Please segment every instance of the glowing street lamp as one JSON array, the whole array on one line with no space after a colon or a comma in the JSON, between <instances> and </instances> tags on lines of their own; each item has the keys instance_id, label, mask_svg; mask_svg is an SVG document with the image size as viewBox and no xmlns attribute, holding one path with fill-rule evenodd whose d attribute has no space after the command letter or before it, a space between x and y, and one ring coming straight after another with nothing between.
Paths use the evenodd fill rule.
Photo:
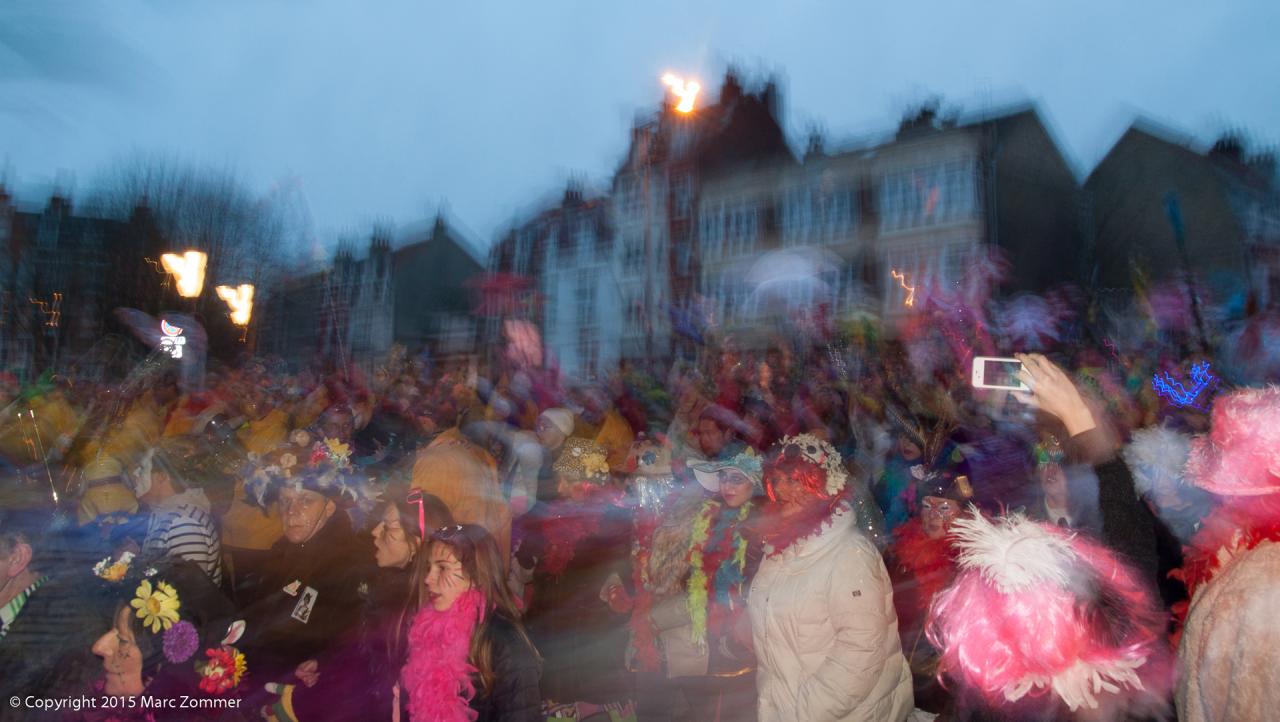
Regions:
<instances>
[{"instance_id":1,"label":"glowing street lamp","mask_svg":"<svg viewBox=\"0 0 1280 722\"><path fill-rule=\"evenodd\" d=\"M182 254L165 253L160 257L163 268L175 278L176 288L180 296L187 298L195 298L199 296L203 286L207 257L205 253L197 251L187 251Z\"/></svg>"},{"instance_id":2,"label":"glowing street lamp","mask_svg":"<svg viewBox=\"0 0 1280 722\"><path fill-rule=\"evenodd\" d=\"M237 287L233 287L221 285L216 287L217 294L231 309L230 318L235 325L242 326L247 326L251 316L254 293L254 286L250 284L242 284Z\"/></svg>"},{"instance_id":3,"label":"glowing street lamp","mask_svg":"<svg viewBox=\"0 0 1280 722\"><path fill-rule=\"evenodd\" d=\"M691 80L687 82L683 79L668 72L662 78L662 82L671 88L673 93L681 100L675 107L677 111L686 114L693 111L695 99L701 88L699 83Z\"/></svg>"}]
</instances>

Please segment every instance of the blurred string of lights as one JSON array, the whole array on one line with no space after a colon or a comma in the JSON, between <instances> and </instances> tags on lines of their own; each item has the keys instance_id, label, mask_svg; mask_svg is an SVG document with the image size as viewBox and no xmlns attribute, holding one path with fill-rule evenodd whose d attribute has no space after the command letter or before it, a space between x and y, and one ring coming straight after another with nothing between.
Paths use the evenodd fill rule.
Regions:
<instances>
[{"instance_id":1,"label":"blurred string of lights","mask_svg":"<svg viewBox=\"0 0 1280 722\"><path fill-rule=\"evenodd\" d=\"M891 269L891 276L898 281L902 289L908 292L904 300L903 305L907 307L914 307L915 287L907 284L907 278L905 273L901 273L896 269Z\"/></svg>"},{"instance_id":2,"label":"blurred string of lights","mask_svg":"<svg viewBox=\"0 0 1280 722\"><path fill-rule=\"evenodd\" d=\"M1190 373L1190 385L1186 385L1167 372L1157 372L1153 374L1152 383L1153 389L1160 397L1165 398L1178 407L1205 410L1205 404L1198 400L1218 379L1210 373L1210 362L1204 361L1193 364Z\"/></svg>"},{"instance_id":3,"label":"blurred string of lights","mask_svg":"<svg viewBox=\"0 0 1280 722\"><path fill-rule=\"evenodd\" d=\"M60 309L63 297L62 292L54 292L49 302L35 298L29 298L30 303L36 306L44 316L44 325L51 328L56 328L60 325L61 311Z\"/></svg>"}]
</instances>

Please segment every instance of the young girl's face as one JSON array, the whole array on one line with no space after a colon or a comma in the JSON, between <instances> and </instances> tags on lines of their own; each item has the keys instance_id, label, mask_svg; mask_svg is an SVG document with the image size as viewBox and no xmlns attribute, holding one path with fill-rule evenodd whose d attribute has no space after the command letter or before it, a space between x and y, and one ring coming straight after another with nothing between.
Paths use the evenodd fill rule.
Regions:
<instances>
[{"instance_id":1,"label":"young girl's face","mask_svg":"<svg viewBox=\"0 0 1280 722\"><path fill-rule=\"evenodd\" d=\"M382 519L372 532L375 546L375 557L378 567L403 569L409 565L414 556L416 545L404 528L398 511L394 504L388 504Z\"/></svg>"},{"instance_id":2,"label":"young girl's face","mask_svg":"<svg viewBox=\"0 0 1280 722\"><path fill-rule=\"evenodd\" d=\"M425 582L430 600L435 610L441 612L447 611L461 595L472 587L472 582L451 548L444 544L437 542L432 544L429 553L430 568Z\"/></svg>"}]
</instances>

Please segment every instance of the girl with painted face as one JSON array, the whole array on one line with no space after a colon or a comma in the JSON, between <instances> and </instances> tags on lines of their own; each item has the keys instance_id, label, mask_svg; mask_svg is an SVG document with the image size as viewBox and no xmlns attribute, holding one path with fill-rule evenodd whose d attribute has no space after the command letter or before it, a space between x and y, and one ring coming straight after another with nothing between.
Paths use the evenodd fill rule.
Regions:
<instances>
[{"instance_id":1,"label":"girl with painted face","mask_svg":"<svg viewBox=\"0 0 1280 722\"><path fill-rule=\"evenodd\" d=\"M538 682L540 660L519 620L516 604L506 585L503 561L493 537L480 525L450 525L434 531L424 552L418 555L413 565L410 604L417 605L408 634L408 656L394 694L398 702L393 719L415 722L487 722L491 721L530 722L541 720L541 697Z\"/></svg>"}]
</instances>

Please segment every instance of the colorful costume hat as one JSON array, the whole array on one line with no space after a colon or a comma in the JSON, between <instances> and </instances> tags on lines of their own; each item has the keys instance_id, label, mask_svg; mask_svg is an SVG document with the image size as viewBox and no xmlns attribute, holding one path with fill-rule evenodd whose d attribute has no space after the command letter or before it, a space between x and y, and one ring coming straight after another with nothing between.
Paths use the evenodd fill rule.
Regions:
<instances>
[{"instance_id":1,"label":"colorful costume hat","mask_svg":"<svg viewBox=\"0 0 1280 722\"><path fill-rule=\"evenodd\" d=\"M154 558L138 558L127 552L117 558L106 558L92 569L103 585L99 597L114 620L115 610L122 604L131 609L136 643L143 656L143 675L152 680L148 687L148 694L167 696L193 692L195 687L207 695L222 695L232 692L240 685L247 671L245 656L234 646L246 628L242 620L233 620L233 607L199 568L188 563Z\"/></svg>"},{"instance_id":2,"label":"colorful costume hat","mask_svg":"<svg viewBox=\"0 0 1280 722\"><path fill-rule=\"evenodd\" d=\"M1188 477L1199 487L1222 496L1260 496L1280 493L1280 422L1280 387L1273 386L1261 389L1245 389L1220 398L1215 402L1212 413L1210 434L1192 440L1186 469Z\"/></svg>"},{"instance_id":3,"label":"colorful costume hat","mask_svg":"<svg viewBox=\"0 0 1280 722\"><path fill-rule=\"evenodd\" d=\"M277 499L281 490L285 488L314 491L334 500L348 499L365 515L377 504L379 494L370 478L356 473L352 465L350 445L331 439L317 441L309 446L304 445L311 438L304 432L294 432L289 441L261 458L251 467L245 485L246 496L250 502L264 508Z\"/></svg>"},{"instance_id":4,"label":"colorful costume hat","mask_svg":"<svg viewBox=\"0 0 1280 722\"><path fill-rule=\"evenodd\" d=\"M559 456L552 466L552 470L570 480L599 484L607 483L611 477L606 451L603 446L593 441L574 437L566 440Z\"/></svg>"},{"instance_id":5,"label":"colorful costume hat","mask_svg":"<svg viewBox=\"0 0 1280 722\"><path fill-rule=\"evenodd\" d=\"M748 448L725 461L700 463L691 467L696 479L703 488L712 493L718 492L721 473L736 474L746 478L752 484L754 495L763 495L763 460L752 448Z\"/></svg>"},{"instance_id":6,"label":"colorful costume hat","mask_svg":"<svg viewBox=\"0 0 1280 722\"><path fill-rule=\"evenodd\" d=\"M1065 703L1070 710L1103 710L1102 718L1161 713L1173 681L1169 652L1164 639L1166 616L1133 571L1109 550L1085 538L1016 514L991 521L975 511L955 521L950 530L958 552L959 573L952 585L935 598L928 623L928 638L941 653L941 672L979 695L992 708L1024 705Z\"/></svg>"}]
</instances>

